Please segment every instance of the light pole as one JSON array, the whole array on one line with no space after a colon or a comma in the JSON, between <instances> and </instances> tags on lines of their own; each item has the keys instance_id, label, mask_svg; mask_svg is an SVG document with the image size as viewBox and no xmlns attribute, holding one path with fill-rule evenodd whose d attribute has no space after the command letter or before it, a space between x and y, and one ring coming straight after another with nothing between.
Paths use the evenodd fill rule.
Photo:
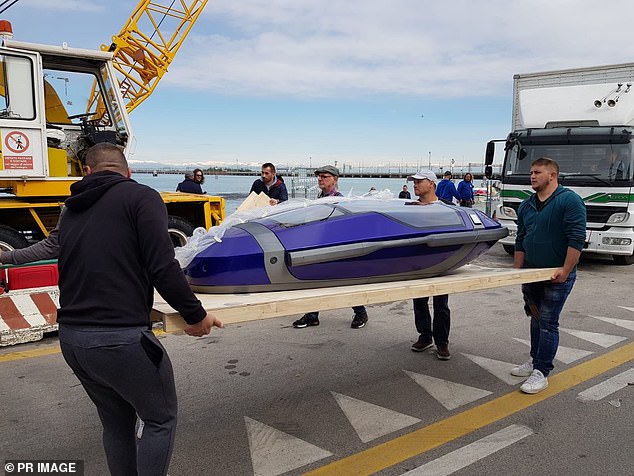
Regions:
<instances>
[{"instance_id":1,"label":"light pole","mask_svg":"<svg viewBox=\"0 0 634 476\"><path fill-rule=\"evenodd\" d=\"M431 151L429 151L428 154L428 167L431 171Z\"/></svg>"}]
</instances>

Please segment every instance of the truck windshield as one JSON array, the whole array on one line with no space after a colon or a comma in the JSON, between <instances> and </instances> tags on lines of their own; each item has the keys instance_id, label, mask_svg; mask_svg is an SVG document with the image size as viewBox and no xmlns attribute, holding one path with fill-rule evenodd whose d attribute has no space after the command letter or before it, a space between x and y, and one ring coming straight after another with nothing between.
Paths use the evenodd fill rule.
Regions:
<instances>
[{"instance_id":1,"label":"truck windshield","mask_svg":"<svg viewBox=\"0 0 634 476\"><path fill-rule=\"evenodd\" d=\"M632 144L534 144L527 145L518 143L507 151L503 171L503 179L506 183L523 184L529 184L530 168L533 161L541 157L548 157L558 162L560 169L560 183L582 186L596 186L603 184L610 186L632 186L632 175L634 171Z\"/></svg>"},{"instance_id":2,"label":"truck windshield","mask_svg":"<svg viewBox=\"0 0 634 476\"><path fill-rule=\"evenodd\" d=\"M46 122L57 124L79 124L85 121L92 121L100 125L110 125L110 120L106 114L105 103L97 76L91 72L73 71L49 68L44 68L44 77L46 112Z\"/></svg>"}]
</instances>

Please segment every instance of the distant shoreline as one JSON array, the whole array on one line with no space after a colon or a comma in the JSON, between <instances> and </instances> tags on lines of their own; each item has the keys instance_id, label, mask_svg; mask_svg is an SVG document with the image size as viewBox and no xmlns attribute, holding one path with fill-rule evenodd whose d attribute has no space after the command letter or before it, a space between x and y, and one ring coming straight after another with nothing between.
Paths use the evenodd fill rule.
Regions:
<instances>
[{"instance_id":1,"label":"distant shoreline","mask_svg":"<svg viewBox=\"0 0 634 476\"><path fill-rule=\"evenodd\" d=\"M340 178L362 178L385 179L405 179L416 171L402 172L371 172L351 172L341 173ZM220 175L218 176L246 176L259 177L259 171L245 170L202 170L206 176ZM181 170L171 169L160 170L136 169L132 168L133 174L166 175L183 175L192 171L190 169L185 169ZM461 171L453 170L454 178L461 178L467 172L471 173L474 179L484 179L484 172L472 170L470 171ZM281 175L285 177L298 176L294 171L285 171L281 170ZM443 172L441 169L435 173L441 178ZM499 178L495 173L493 179ZM306 169L300 169L306 174Z\"/></svg>"}]
</instances>

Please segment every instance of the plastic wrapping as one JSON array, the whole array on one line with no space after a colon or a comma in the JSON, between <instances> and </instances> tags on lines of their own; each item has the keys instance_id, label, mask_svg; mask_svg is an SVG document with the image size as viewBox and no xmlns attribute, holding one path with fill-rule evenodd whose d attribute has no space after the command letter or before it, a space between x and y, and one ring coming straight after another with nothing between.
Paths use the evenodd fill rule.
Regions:
<instances>
[{"instance_id":1,"label":"plastic wrapping","mask_svg":"<svg viewBox=\"0 0 634 476\"><path fill-rule=\"evenodd\" d=\"M184 246L175 248L175 254L181 268L186 268L198 253L221 241L227 229L233 226L279 213L322 203L334 203L341 201L343 197L332 196L313 200L305 199L292 199L274 206L268 206L236 212L227 217L220 225L212 227L207 231L202 227L194 230L193 234ZM360 197L347 196L345 200L358 199L390 200L394 198L393 193L388 189L380 191L373 191Z\"/></svg>"}]
</instances>

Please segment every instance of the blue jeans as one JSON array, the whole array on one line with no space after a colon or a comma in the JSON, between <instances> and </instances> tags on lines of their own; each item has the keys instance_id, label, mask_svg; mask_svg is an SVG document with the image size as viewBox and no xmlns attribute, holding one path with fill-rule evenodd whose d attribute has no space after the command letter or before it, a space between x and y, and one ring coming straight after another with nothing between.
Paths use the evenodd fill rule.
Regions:
<instances>
[{"instance_id":1,"label":"blue jeans","mask_svg":"<svg viewBox=\"0 0 634 476\"><path fill-rule=\"evenodd\" d=\"M557 352L559 341L559 317L567 298L571 291L576 279L576 272L572 272L564 283L539 282L521 285L525 304L524 310L531 319L530 329L531 333L531 347L530 354L534 368L542 372L545 377L552 371L554 358Z\"/></svg>"}]
</instances>

